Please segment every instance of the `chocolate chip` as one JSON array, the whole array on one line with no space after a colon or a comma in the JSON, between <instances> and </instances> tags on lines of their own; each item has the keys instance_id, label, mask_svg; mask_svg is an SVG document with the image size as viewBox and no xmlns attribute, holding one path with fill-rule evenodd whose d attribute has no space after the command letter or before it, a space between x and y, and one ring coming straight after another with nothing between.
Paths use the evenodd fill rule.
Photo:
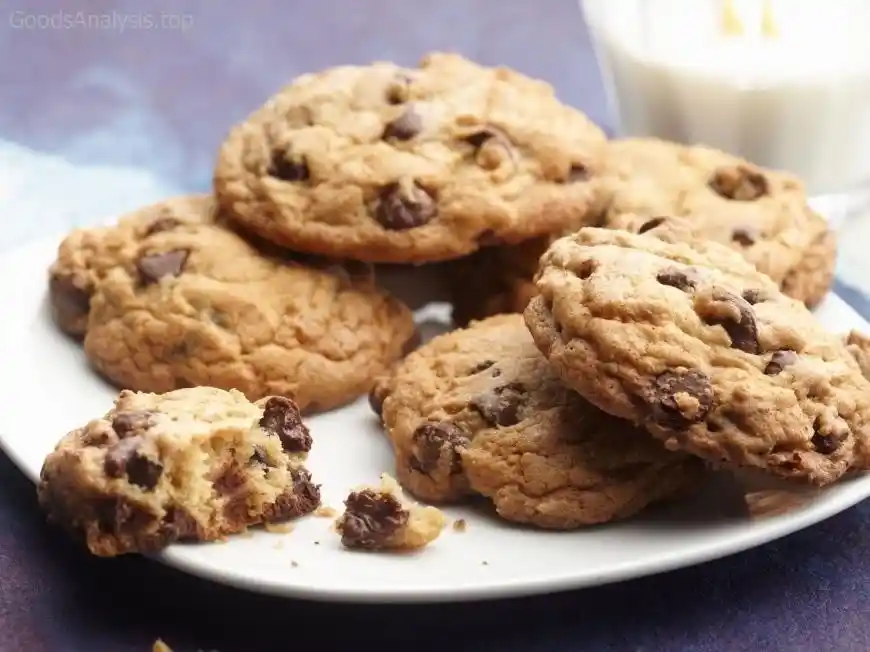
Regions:
<instances>
[{"instance_id":1,"label":"chocolate chip","mask_svg":"<svg viewBox=\"0 0 870 652\"><path fill-rule=\"evenodd\" d=\"M163 467L160 463L153 461L138 451L143 442L140 436L120 440L107 451L104 462L104 470L108 477L117 478L127 475L128 481L150 491L156 486L163 471Z\"/></svg>"},{"instance_id":2,"label":"chocolate chip","mask_svg":"<svg viewBox=\"0 0 870 652\"><path fill-rule=\"evenodd\" d=\"M840 440L833 435L816 432L811 439L811 443L816 451L824 455L828 455L834 453L839 448L841 443Z\"/></svg>"},{"instance_id":3,"label":"chocolate chip","mask_svg":"<svg viewBox=\"0 0 870 652\"><path fill-rule=\"evenodd\" d=\"M198 538L199 527L197 522L190 513L183 509L178 507L169 507L160 526L161 536L166 538L169 541L174 541L194 538Z\"/></svg>"},{"instance_id":4,"label":"chocolate chip","mask_svg":"<svg viewBox=\"0 0 870 652\"><path fill-rule=\"evenodd\" d=\"M695 289L697 281L696 276L691 270L674 267L669 267L660 271L656 276L656 280L663 285L670 286L685 292L689 292Z\"/></svg>"},{"instance_id":5,"label":"chocolate chip","mask_svg":"<svg viewBox=\"0 0 870 652\"><path fill-rule=\"evenodd\" d=\"M761 290L753 289L750 289L743 291L742 296L750 305L755 305L762 302L766 301L766 296Z\"/></svg>"},{"instance_id":6,"label":"chocolate chip","mask_svg":"<svg viewBox=\"0 0 870 652\"><path fill-rule=\"evenodd\" d=\"M402 505L397 498L387 493L366 489L352 492L345 501L345 511L338 523L337 529L341 535L341 542L345 547L373 550L382 548L389 543L391 537L408 522L409 512Z\"/></svg>"},{"instance_id":7,"label":"chocolate chip","mask_svg":"<svg viewBox=\"0 0 870 652\"><path fill-rule=\"evenodd\" d=\"M153 420L156 412L148 410L136 410L116 413L112 420L112 428L121 439L126 438L143 432L153 425Z\"/></svg>"},{"instance_id":8,"label":"chocolate chip","mask_svg":"<svg viewBox=\"0 0 870 652\"><path fill-rule=\"evenodd\" d=\"M416 470L429 475L437 469L442 460L446 460L449 464L450 472L454 474L461 472L461 458L458 449L468 445L470 441L466 434L459 428L450 422L429 422L421 425L414 431L412 439L412 455L411 463Z\"/></svg>"},{"instance_id":9,"label":"chocolate chip","mask_svg":"<svg viewBox=\"0 0 870 652\"><path fill-rule=\"evenodd\" d=\"M492 360L484 360L470 369L467 375L473 375L479 373L488 369L496 363Z\"/></svg>"},{"instance_id":10,"label":"chocolate chip","mask_svg":"<svg viewBox=\"0 0 870 652\"><path fill-rule=\"evenodd\" d=\"M411 229L425 225L437 216L437 207L431 195L416 183L406 187L397 183L392 183L382 188L375 212L375 218L381 226L388 230L398 231Z\"/></svg>"},{"instance_id":11,"label":"chocolate chip","mask_svg":"<svg viewBox=\"0 0 870 652\"><path fill-rule=\"evenodd\" d=\"M52 302L52 306L60 321L71 322L87 316L90 306L90 293L76 284L72 276L51 274L49 286Z\"/></svg>"},{"instance_id":12,"label":"chocolate chip","mask_svg":"<svg viewBox=\"0 0 870 652\"><path fill-rule=\"evenodd\" d=\"M147 237L160 232L171 230L183 224L183 222L175 218L169 217L162 217L154 220L145 230L142 237Z\"/></svg>"},{"instance_id":13,"label":"chocolate chip","mask_svg":"<svg viewBox=\"0 0 870 652\"><path fill-rule=\"evenodd\" d=\"M410 86L414 80L409 73L397 73L388 85L386 92L386 96L388 103L395 105L400 104L408 100L410 95Z\"/></svg>"},{"instance_id":14,"label":"chocolate chip","mask_svg":"<svg viewBox=\"0 0 870 652\"><path fill-rule=\"evenodd\" d=\"M272 467L276 466L270 460L267 450L261 446L254 446L254 451L249 461L252 464L259 464L268 467Z\"/></svg>"},{"instance_id":15,"label":"chocolate chip","mask_svg":"<svg viewBox=\"0 0 870 652\"><path fill-rule=\"evenodd\" d=\"M714 288L712 298L713 303L711 308L722 306L723 310L715 310L710 314L705 315L705 321L712 325L720 325L725 329L731 340L731 347L749 353L756 354L760 352L757 323L751 306L745 299L720 288ZM739 316L734 316L735 309Z\"/></svg>"},{"instance_id":16,"label":"chocolate chip","mask_svg":"<svg viewBox=\"0 0 870 652\"><path fill-rule=\"evenodd\" d=\"M180 249L162 253L148 254L139 258L136 264L141 282L145 285L157 282L167 276L177 277L182 272L190 252L186 249Z\"/></svg>"},{"instance_id":17,"label":"chocolate chip","mask_svg":"<svg viewBox=\"0 0 870 652\"><path fill-rule=\"evenodd\" d=\"M570 166L567 178L567 182L570 183L584 182L589 180L591 176L589 169L583 163L575 163Z\"/></svg>"},{"instance_id":18,"label":"chocolate chip","mask_svg":"<svg viewBox=\"0 0 870 652\"><path fill-rule=\"evenodd\" d=\"M588 279L596 270L598 266L597 261L590 259L586 259L571 268L572 270L579 279L584 280Z\"/></svg>"},{"instance_id":19,"label":"chocolate chip","mask_svg":"<svg viewBox=\"0 0 870 652\"><path fill-rule=\"evenodd\" d=\"M755 229L745 228L736 228L732 233L732 240L745 247L753 246L757 239L757 232Z\"/></svg>"},{"instance_id":20,"label":"chocolate chip","mask_svg":"<svg viewBox=\"0 0 870 652\"><path fill-rule=\"evenodd\" d=\"M422 131L423 125L422 117L416 112L412 106L409 106L401 115L387 124L381 137L385 140L395 139L401 141L406 141L413 138Z\"/></svg>"},{"instance_id":21,"label":"chocolate chip","mask_svg":"<svg viewBox=\"0 0 870 652\"><path fill-rule=\"evenodd\" d=\"M305 515L314 511L320 504L321 498L319 485L313 483L311 476L307 469L298 466L290 471L292 486L277 498L273 504L266 507L263 513L263 521L268 522L281 521Z\"/></svg>"},{"instance_id":22,"label":"chocolate chip","mask_svg":"<svg viewBox=\"0 0 870 652\"><path fill-rule=\"evenodd\" d=\"M299 453L311 451L312 439L309 430L302 421L298 407L293 401L285 397L273 396L266 401L263 415L259 423L260 427L270 435L279 437L284 451L290 453Z\"/></svg>"},{"instance_id":23,"label":"chocolate chip","mask_svg":"<svg viewBox=\"0 0 870 652\"><path fill-rule=\"evenodd\" d=\"M299 182L308 180L310 176L310 171L307 163L304 158L290 159L284 152L274 151L270 163L267 173L271 176L278 179L289 182Z\"/></svg>"},{"instance_id":24,"label":"chocolate chip","mask_svg":"<svg viewBox=\"0 0 870 652\"><path fill-rule=\"evenodd\" d=\"M653 421L665 427L677 430L683 430L695 423L703 421L713 405L714 398L712 386L709 377L701 371L694 370L668 371L657 376L651 386L647 389L642 398L649 407Z\"/></svg>"},{"instance_id":25,"label":"chocolate chip","mask_svg":"<svg viewBox=\"0 0 870 652\"><path fill-rule=\"evenodd\" d=\"M475 148L475 161L481 167L488 170L495 170L506 160L514 159L516 154L513 144L509 137L502 130L492 127L488 127L464 137L466 141Z\"/></svg>"},{"instance_id":26,"label":"chocolate chip","mask_svg":"<svg viewBox=\"0 0 870 652\"><path fill-rule=\"evenodd\" d=\"M222 509L223 515L228 523L228 527L233 530L242 530L250 520L248 503L250 494L247 485L247 476L236 463L232 463L216 478L213 484L214 491L224 499Z\"/></svg>"},{"instance_id":27,"label":"chocolate chip","mask_svg":"<svg viewBox=\"0 0 870 652\"><path fill-rule=\"evenodd\" d=\"M655 217L645 222L640 226L638 230L638 234L643 234L663 224L668 219L665 217Z\"/></svg>"},{"instance_id":28,"label":"chocolate chip","mask_svg":"<svg viewBox=\"0 0 870 652\"><path fill-rule=\"evenodd\" d=\"M774 352L765 368L764 373L770 376L776 375L782 372L784 368L797 362L798 358L797 354L791 350L781 350Z\"/></svg>"},{"instance_id":29,"label":"chocolate chip","mask_svg":"<svg viewBox=\"0 0 870 652\"><path fill-rule=\"evenodd\" d=\"M769 183L764 175L743 165L739 165L731 168L720 168L714 175L709 183L709 187L715 192L724 198L737 201L753 201L767 194L769 190Z\"/></svg>"},{"instance_id":30,"label":"chocolate chip","mask_svg":"<svg viewBox=\"0 0 870 652\"><path fill-rule=\"evenodd\" d=\"M477 411L489 425L505 427L514 425L519 422L519 412L526 398L526 394L523 387L516 384L512 384L496 388L490 392L476 396L470 401L470 407Z\"/></svg>"}]
</instances>

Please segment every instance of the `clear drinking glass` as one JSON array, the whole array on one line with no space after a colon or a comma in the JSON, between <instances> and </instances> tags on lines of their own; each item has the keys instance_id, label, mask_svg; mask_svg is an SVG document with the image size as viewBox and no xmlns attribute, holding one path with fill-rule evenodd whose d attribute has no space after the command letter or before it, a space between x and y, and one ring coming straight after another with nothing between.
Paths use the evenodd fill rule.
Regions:
<instances>
[{"instance_id":1,"label":"clear drinking glass","mask_svg":"<svg viewBox=\"0 0 870 652\"><path fill-rule=\"evenodd\" d=\"M580 0L602 73L618 135L625 137L658 137L688 144L701 143L736 154L763 166L791 171L803 179L815 208L832 218L841 218L863 208L870 212L870 36L870 1L866 0L618 0Z\"/></svg>"}]
</instances>

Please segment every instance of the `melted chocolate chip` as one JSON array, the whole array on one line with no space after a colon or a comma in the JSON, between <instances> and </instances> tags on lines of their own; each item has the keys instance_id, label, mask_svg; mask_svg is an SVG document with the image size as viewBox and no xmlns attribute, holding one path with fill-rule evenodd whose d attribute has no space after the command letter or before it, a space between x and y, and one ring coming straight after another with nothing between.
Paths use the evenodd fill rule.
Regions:
<instances>
[{"instance_id":1,"label":"melted chocolate chip","mask_svg":"<svg viewBox=\"0 0 870 652\"><path fill-rule=\"evenodd\" d=\"M683 269L676 267L669 267L660 271L656 276L656 280L663 285L670 286L685 292L690 292L696 288L696 280L695 276L690 269Z\"/></svg>"},{"instance_id":2,"label":"melted chocolate chip","mask_svg":"<svg viewBox=\"0 0 870 652\"><path fill-rule=\"evenodd\" d=\"M295 160L288 159L286 155L282 152L276 151L273 154L268 171L269 176L288 182L296 182L307 181L310 176L310 171L307 163L303 157Z\"/></svg>"},{"instance_id":3,"label":"melted chocolate chip","mask_svg":"<svg viewBox=\"0 0 870 652\"><path fill-rule=\"evenodd\" d=\"M840 440L833 435L816 432L811 439L811 443L816 451L824 455L828 455L834 453L839 448L841 443Z\"/></svg>"},{"instance_id":4,"label":"melted chocolate chip","mask_svg":"<svg viewBox=\"0 0 870 652\"><path fill-rule=\"evenodd\" d=\"M755 229L747 228L736 228L732 233L732 240L745 247L753 246L757 239L757 232Z\"/></svg>"},{"instance_id":5,"label":"melted chocolate chip","mask_svg":"<svg viewBox=\"0 0 870 652\"><path fill-rule=\"evenodd\" d=\"M470 403L470 407L477 411L489 425L505 427L513 425L519 422L519 411L526 399L526 394L522 386L512 384L496 388L490 392L474 397Z\"/></svg>"},{"instance_id":6,"label":"melted chocolate chip","mask_svg":"<svg viewBox=\"0 0 870 652\"><path fill-rule=\"evenodd\" d=\"M655 217L645 222L640 226L638 230L638 234L643 234L661 225L666 222L667 218L665 217Z\"/></svg>"},{"instance_id":7,"label":"melted chocolate chip","mask_svg":"<svg viewBox=\"0 0 870 652\"><path fill-rule=\"evenodd\" d=\"M284 451L290 453L299 453L311 451L312 439L308 429L302 421L298 408L293 401L285 397L273 396L266 401L263 415L259 423L260 427L270 435L279 437Z\"/></svg>"},{"instance_id":8,"label":"melted chocolate chip","mask_svg":"<svg viewBox=\"0 0 870 652\"><path fill-rule=\"evenodd\" d=\"M410 93L410 86L414 80L409 73L398 73L389 84L386 91L386 98L388 103L393 105L400 104L408 100Z\"/></svg>"},{"instance_id":9,"label":"melted chocolate chip","mask_svg":"<svg viewBox=\"0 0 870 652\"><path fill-rule=\"evenodd\" d=\"M583 163L575 163L570 166L567 178L567 183L575 183L588 181L591 177L589 169Z\"/></svg>"},{"instance_id":10,"label":"melted chocolate chip","mask_svg":"<svg viewBox=\"0 0 870 652\"><path fill-rule=\"evenodd\" d=\"M407 189L398 183L392 183L382 189L375 211L374 217L383 228L394 231L406 230L422 226L426 224L436 217L438 211L435 202L429 193L417 184L413 184Z\"/></svg>"},{"instance_id":11,"label":"melted chocolate chip","mask_svg":"<svg viewBox=\"0 0 870 652\"><path fill-rule=\"evenodd\" d=\"M767 375L772 376L781 373L783 369L797 362L798 358L797 353L791 350L780 350L773 353L770 360L766 366L764 372Z\"/></svg>"},{"instance_id":12,"label":"melted chocolate chip","mask_svg":"<svg viewBox=\"0 0 870 652\"><path fill-rule=\"evenodd\" d=\"M706 315L705 319L709 324L722 326L730 337L731 347L748 353L756 354L760 352L757 323L751 305L741 297L719 288L715 288L712 297L714 302L727 304L737 309L739 317L735 322L734 315Z\"/></svg>"},{"instance_id":13,"label":"melted chocolate chip","mask_svg":"<svg viewBox=\"0 0 870 652\"><path fill-rule=\"evenodd\" d=\"M429 422L421 425L415 430L412 440L412 451L413 455L410 462L415 469L425 474L431 474L437 470L442 461L446 462L450 473L456 474L462 471L461 458L458 449L467 446L470 440L462 430L450 422Z\"/></svg>"},{"instance_id":14,"label":"melted chocolate chip","mask_svg":"<svg viewBox=\"0 0 870 652\"><path fill-rule=\"evenodd\" d=\"M592 276L598 267L598 263L593 259L585 259L571 269L580 280L585 280Z\"/></svg>"},{"instance_id":15,"label":"melted chocolate chip","mask_svg":"<svg viewBox=\"0 0 870 652\"><path fill-rule=\"evenodd\" d=\"M126 475L128 481L150 491L156 486L163 471L163 467L160 463L153 461L138 451L143 441L139 436L120 440L107 451L104 462L104 471L109 477L118 478Z\"/></svg>"},{"instance_id":16,"label":"melted chocolate chip","mask_svg":"<svg viewBox=\"0 0 870 652\"><path fill-rule=\"evenodd\" d=\"M402 505L397 498L387 493L366 489L351 493L345 501L345 512L339 521L338 526L342 544L349 548L373 550L385 547L395 533L407 523L410 514Z\"/></svg>"},{"instance_id":17,"label":"melted chocolate chip","mask_svg":"<svg viewBox=\"0 0 870 652\"><path fill-rule=\"evenodd\" d=\"M183 222L175 218L169 217L163 217L153 220L143 233L144 238L160 232L171 230L183 224Z\"/></svg>"},{"instance_id":18,"label":"melted chocolate chip","mask_svg":"<svg viewBox=\"0 0 870 652\"><path fill-rule=\"evenodd\" d=\"M712 386L709 377L701 371L688 370L686 371L667 371L656 377L654 381L642 397L650 410L652 420L662 426L676 430L683 430L696 423L703 421L713 405L714 397Z\"/></svg>"},{"instance_id":19,"label":"melted chocolate chip","mask_svg":"<svg viewBox=\"0 0 870 652\"><path fill-rule=\"evenodd\" d=\"M507 160L513 159L516 155L513 144L509 137L502 130L492 127L488 127L465 137L466 141L475 148L475 161L480 167L490 170L496 169Z\"/></svg>"},{"instance_id":20,"label":"melted chocolate chip","mask_svg":"<svg viewBox=\"0 0 870 652\"><path fill-rule=\"evenodd\" d=\"M187 248L162 253L148 254L139 258L136 264L141 283L146 285L158 282L162 278L169 276L176 277L180 275L183 270L190 252Z\"/></svg>"},{"instance_id":21,"label":"melted chocolate chip","mask_svg":"<svg viewBox=\"0 0 870 652\"><path fill-rule=\"evenodd\" d=\"M273 467L275 466L270 459L267 450L261 446L254 446L254 451L248 463L257 464L268 467Z\"/></svg>"},{"instance_id":22,"label":"melted chocolate chip","mask_svg":"<svg viewBox=\"0 0 870 652\"><path fill-rule=\"evenodd\" d=\"M753 289L750 289L743 291L742 296L750 305L755 305L762 302L766 301L765 294L761 290Z\"/></svg>"},{"instance_id":23,"label":"melted chocolate chip","mask_svg":"<svg viewBox=\"0 0 870 652\"><path fill-rule=\"evenodd\" d=\"M470 369L467 375L473 375L479 373L488 369L496 363L492 360L484 360Z\"/></svg>"},{"instance_id":24,"label":"melted chocolate chip","mask_svg":"<svg viewBox=\"0 0 870 652\"><path fill-rule=\"evenodd\" d=\"M313 483L311 476L307 469L299 467L291 470L292 486L277 498L273 504L266 507L263 513L263 521L268 522L281 521L305 515L314 511L320 504L321 498L319 485Z\"/></svg>"},{"instance_id":25,"label":"melted chocolate chip","mask_svg":"<svg viewBox=\"0 0 870 652\"><path fill-rule=\"evenodd\" d=\"M720 168L714 175L709 183L709 187L715 192L724 198L736 201L755 201L769 192L769 185L766 177L762 174L745 166L739 165L731 168Z\"/></svg>"},{"instance_id":26,"label":"melted chocolate chip","mask_svg":"<svg viewBox=\"0 0 870 652\"><path fill-rule=\"evenodd\" d=\"M407 141L413 138L421 132L423 127L422 117L416 112L412 106L409 106L401 115L387 124L381 137L385 140L394 139L400 141Z\"/></svg>"},{"instance_id":27,"label":"melted chocolate chip","mask_svg":"<svg viewBox=\"0 0 870 652\"><path fill-rule=\"evenodd\" d=\"M116 413L112 420L112 428L121 439L139 434L141 434L153 425L154 412L147 410L136 410Z\"/></svg>"},{"instance_id":28,"label":"melted chocolate chip","mask_svg":"<svg viewBox=\"0 0 870 652\"><path fill-rule=\"evenodd\" d=\"M169 507L160 526L160 535L170 541L174 541L194 538L198 538L199 527L192 515L183 509L178 507Z\"/></svg>"}]
</instances>

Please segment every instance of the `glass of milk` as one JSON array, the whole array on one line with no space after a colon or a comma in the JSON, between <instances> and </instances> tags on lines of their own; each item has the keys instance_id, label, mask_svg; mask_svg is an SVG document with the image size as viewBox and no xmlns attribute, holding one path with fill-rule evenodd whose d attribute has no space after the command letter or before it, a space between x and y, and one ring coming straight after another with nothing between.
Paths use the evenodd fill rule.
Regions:
<instances>
[{"instance_id":1,"label":"glass of milk","mask_svg":"<svg viewBox=\"0 0 870 652\"><path fill-rule=\"evenodd\" d=\"M689 144L704 144L733 153L766 167L791 171L803 179L818 211L839 216L861 208L870 208L870 0L580 0L602 71L618 134L624 137L656 137Z\"/></svg>"}]
</instances>

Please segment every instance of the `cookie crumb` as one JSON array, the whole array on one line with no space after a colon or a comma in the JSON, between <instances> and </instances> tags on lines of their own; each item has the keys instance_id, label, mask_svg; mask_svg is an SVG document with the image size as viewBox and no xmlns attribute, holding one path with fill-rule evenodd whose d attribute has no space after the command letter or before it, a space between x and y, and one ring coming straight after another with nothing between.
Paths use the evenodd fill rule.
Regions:
<instances>
[{"instance_id":1,"label":"cookie crumb","mask_svg":"<svg viewBox=\"0 0 870 652\"><path fill-rule=\"evenodd\" d=\"M174 652L162 639L157 639L154 643L152 647L152 652Z\"/></svg>"},{"instance_id":2,"label":"cookie crumb","mask_svg":"<svg viewBox=\"0 0 870 652\"><path fill-rule=\"evenodd\" d=\"M338 513L336 509L330 506L320 506L316 511L315 509L314 515L318 517L330 518L334 518Z\"/></svg>"},{"instance_id":3,"label":"cookie crumb","mask_svg":"<svg viewBox=\"0 0 870 652\"><path fill-rule=\"evenodd\" d=\"M454 521L452 526L454 531L459 533L463 533L467 531L467 522L461 518Z\"/></svg>"},{"instance_id":4,"label":"cookie crumb","mask_svg":"<svg viewBox=\"0 0 870 652\"><path fill-rule=\"evenodd\" d=\"M345 548L370 551L381 550L411 550L423 548L438 538L446 525L446 516L435 507L423 506L406 499L396 480L387 474L382 474L380 486L365 486L352 490L345 501L345 511L335 523L335 529L341 537L341 543Z\"/></svg>"},{"instance_id":5,"label":"cookie crumb","mask_svg":"<svg viewBox=\"0 0 870 652\"><path fill-rule=\"evenodd\" d=\"M264 524L264 529L270 533L288 533L293 531L293 525L289 523L268 523L268 522Z\"/></svg>"}]
</instances>

